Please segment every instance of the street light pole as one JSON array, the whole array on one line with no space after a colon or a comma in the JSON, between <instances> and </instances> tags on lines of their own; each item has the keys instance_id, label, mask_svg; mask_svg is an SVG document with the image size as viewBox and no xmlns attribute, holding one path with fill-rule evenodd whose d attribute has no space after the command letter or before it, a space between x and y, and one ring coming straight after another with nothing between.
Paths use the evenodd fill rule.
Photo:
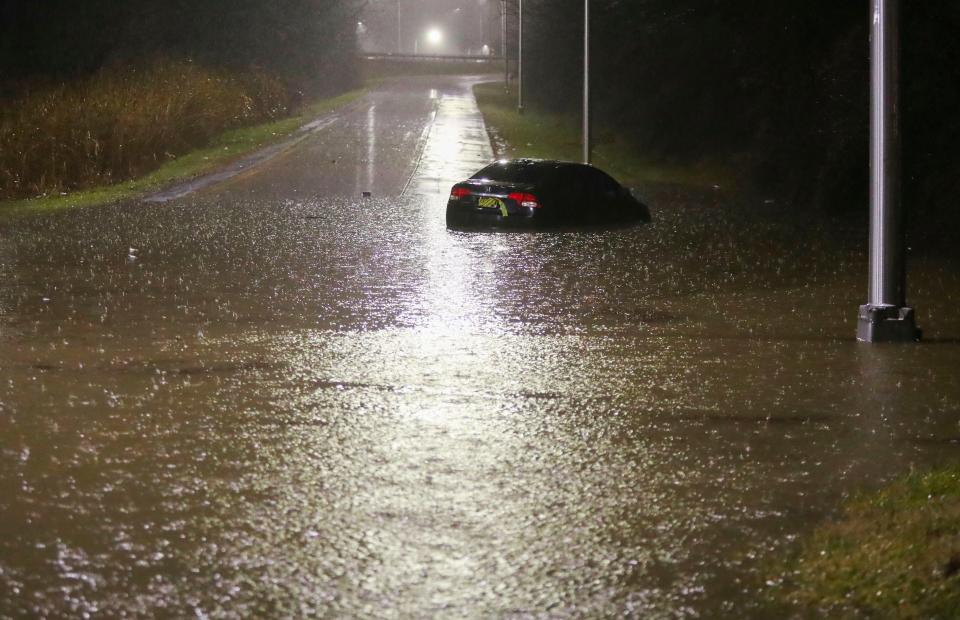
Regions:
<instances>
[{"instance_id":1,"label":"street light pole","mask_svg":"<svg viewBox=\"0 0 960 620\"><path fill-rule=\"evenodd\" d=\"M509 61L507 55L507 28L506 5L506 0L500 0L501 28L501 52L504 63L504 77L505 89L509 90Z\"/></svg>"},{"instance_id":2,"label":"street light pole","mask_svg":"<svg viewBox=\"0 0 960 620\"><path fill-rule=\"evenodd\" d=\"M523 71L523 19L524 15L523 10L523 0L518 0L518 73L518 112L523 115L524 109Z\"/></svg>"},{"instance_id":3,"label":"street light pole","mask_svg":"<svg viewBox=\"0 0 960 620\"><path fill-rule=\"evenodd\" d=\"M402 40L401 17L401 4L400 0L396 0L396 7L397 11L396 15L397 27L397 53L401 55L403 51L402 46Z\"/></svg>"},{"instance_id":4,"label":"street light pole","mask_svg":"<svg viewBox=\"0 0 960 620\"><path fill-rule=\"evenodd\" d=\"M859 307L857 339L866 342L910 342L919 340L921 334L916 326L913 308L906 306L906 287L904 217L901 196L899 89L899 0L872 0L871 65L871 177L870 270L868 303Z\"/></svg>"},{"instance_id":5,"label":"street light pole","mask_svg":"<svg viewBox=\"0 0 960 620\"><path fill-rule=\"evenodd\" d=\"M481 44L480 53L483 54L485 47L489 52L489 47L487 47L488 36L486 26L486 7L482 5L478 11L481 37L480 45Z\"/></svg>"},{"instance_id":6,"label":"street light pole","mask_svg":"<svg viewBox=\"0 0 960 620\"><path fill-rule=\"evenodd\" d=\"M583 163L587 164L591 164L591 114L590 105L591 101L590 70L590 0L584 0L584 54L583 83L584 87L583 94L583 122L582 131Z\"/></svg>"}]
</instances>

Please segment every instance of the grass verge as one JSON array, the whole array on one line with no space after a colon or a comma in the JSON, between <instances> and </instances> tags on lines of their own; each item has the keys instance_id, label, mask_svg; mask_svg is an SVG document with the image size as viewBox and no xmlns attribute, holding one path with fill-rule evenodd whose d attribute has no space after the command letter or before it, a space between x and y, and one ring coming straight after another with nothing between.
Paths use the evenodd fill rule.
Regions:
<instances>
[{"instance_id":1,"label":"grass verge","mask_svg":"<svg viewBox=\"0 0 960 620\"><path fill-rule=\"evenodd\" d=\"M960 465L923 474L911 475L874 494L856 498L848 503L840 519L819 528L786 567L783 584L774 590L778 599L801 609L818 610L830 617L927 618L960 618Z\"/></svg>"},{"instance_id":2,"label":"grass verge","mask_svg":"<svg viewBox=\"0 0 960 620\"><path fill-rule=\"evenodd\" d=\"M367 88L347 92L336 97L318 100L303 106L296 115L261 124L226 131L213 140L209 146L190 152L167 162L151 173L130 181L72 192L21 200L0 202L0 219L50 212L68 208L94 206L136 197L158 190L175 182L189 179L214 170L238 158L286 138L303 125L318 116L353 102L366 92Z\"/></svg>"},{"instance_id":3,"label":"grass verge","mask_svg":"<svg viewBox=\"0 0 960 620\"><path fill-rule=\"evenodd\" d=\"M498 158L524 157L580 161L582 157L580 120L569 116L547 112L535 107L526 107L522 115L517 112L517 97L513 88L505 89L502 82L478 84L474 90L479 107L483 114ZM597 166L606 170L626 185L659 184L679 184L694 187L730 186L734 177L731 171L721 166L707 162L688 165L670 165L638 153L636 148L619 139L613 131L600 130L595 136L593 159Z\"/></svg>"}]
</instances>

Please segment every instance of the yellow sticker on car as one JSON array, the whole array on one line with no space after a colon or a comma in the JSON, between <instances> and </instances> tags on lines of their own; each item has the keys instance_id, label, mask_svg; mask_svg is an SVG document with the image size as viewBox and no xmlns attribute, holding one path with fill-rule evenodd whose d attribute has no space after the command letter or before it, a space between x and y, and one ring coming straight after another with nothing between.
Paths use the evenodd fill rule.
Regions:
<instances>
[{"instance_id":1,"label":"yellow sticker on car","mask_svg":"<svg viewBox=\"0 0 960 620\"><path fill-rule=\"evenodd\" d=\"M506 206L500 198L490 197L481 197L478 201L478 206L486 208L498 208L504 218L508 216L508 211Z\"/></svg>"}]
</instances>

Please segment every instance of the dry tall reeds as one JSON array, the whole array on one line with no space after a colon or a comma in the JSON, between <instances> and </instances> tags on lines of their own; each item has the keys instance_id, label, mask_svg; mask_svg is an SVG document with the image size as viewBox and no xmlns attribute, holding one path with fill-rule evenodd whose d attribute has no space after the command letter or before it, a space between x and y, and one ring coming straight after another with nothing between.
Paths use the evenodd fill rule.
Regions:
<instances>
[{"instance_id":1,"label":"dry tall reeds","mask_svg":"<svg viewBox=\"0 0 960 620\"><path fill-rule=\"evenodd\" d=\"M0 199L22 198L107 184L134 178L156 169L165 161L209 143L212 138L226 130L288 115L289 95L280 81L256 70L241 74L205 68L190 62L159 61L142 68L109 68L82 82L40 89L0 106Z\"/></svg>"}]
</instances>

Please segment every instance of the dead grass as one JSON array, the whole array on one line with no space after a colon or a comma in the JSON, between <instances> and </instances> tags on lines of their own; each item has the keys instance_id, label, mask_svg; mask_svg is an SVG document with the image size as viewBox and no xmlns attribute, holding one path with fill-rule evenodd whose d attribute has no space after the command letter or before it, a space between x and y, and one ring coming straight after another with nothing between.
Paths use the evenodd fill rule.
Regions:
<instances>
[{"instance_id":1,"label":"dead grass","mask_svg":"<svg viewBox=\"0 0 960 620\"><path fill-rule=\"evenodd\" d=\"M207 173L258 149L285 139L308 122L330 111L347 105L361 97L367 89L358 89L334 97L318 99L301 106L296 114L280 119L229 130L214 138L208 145L165 162L157 169L143 176L119 183L97 186L73 192L62 192L37 198L0 202L0 222L6 219L51 212L70 208L94 206L138 197L178 182Z\"/></svg>"},{"instance_id":2,"label":"dead grass","mask_svg":"<svg viewBox=\"0 0 960 620\"><path fill-rule=\"evenodd\" d=\"M40 89L0 107L0 200L42 196L122 182L146 174L182 154L204 146L227 130L288 115L288 97L282 82L256 71L241 74L209 69L187 62L158 61L144 68L113 68L103 70L86 81Z\"/></svg>"}]
</instances>

